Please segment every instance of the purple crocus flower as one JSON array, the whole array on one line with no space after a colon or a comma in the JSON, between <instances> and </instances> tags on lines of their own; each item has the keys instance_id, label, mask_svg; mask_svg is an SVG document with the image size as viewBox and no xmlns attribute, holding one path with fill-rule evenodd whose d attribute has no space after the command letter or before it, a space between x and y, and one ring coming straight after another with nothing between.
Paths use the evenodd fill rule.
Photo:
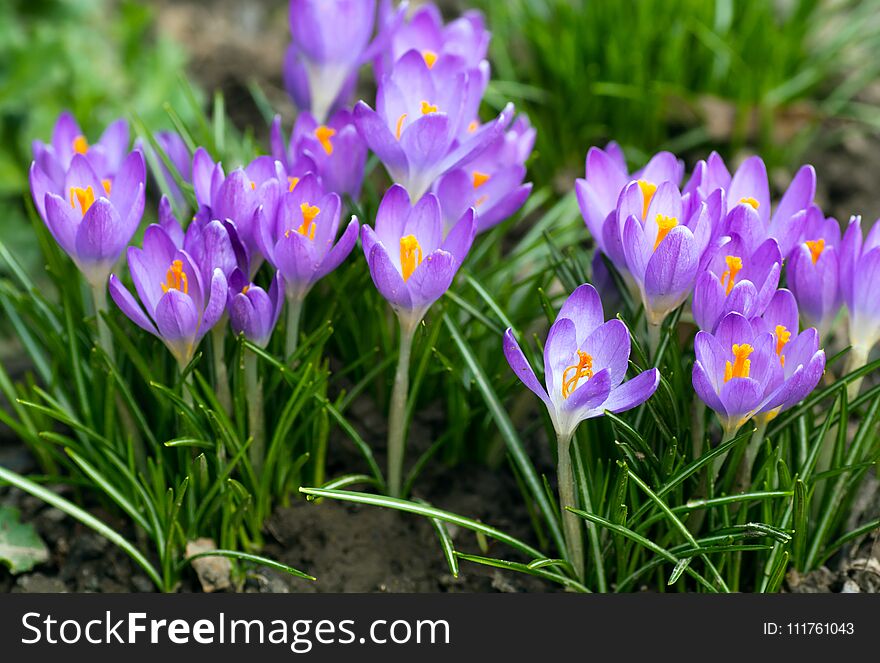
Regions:
<instances>
[{"instance_id":1,"label":"purple crocus flower","mask_svg":"<svg viewBox=\"0 0 880 663\"><path fill-rule=\"evenodd\" d=\"M280 124L280 117L276 116L271 129L271 139L272 157L284 164L289 177L299 179L308 171L317 172L325 189L341 196L347 195L356 201L360 195L367 155L367 147L357 131L350 111L340 110L334 114L326 124L320 124L309 112L300 112L294 127L289 146L285 146L284 136Z\"/></svg>"},{"instance_id":2,"label":"purple crocus flower","mask_svg":"<svg viewBox=\"0 0 880 663\"><path fill-rule=\"evenodd\" d=\"M52 183L56 193L64 187L66 174L72 163L74 156L78 154L86 158L100 180L108 180L111 184L129 152L129 129L126 120L119 119L108 125L98 142L90 144L73 116L66 111L61 114L56 122L51 140L48 144L35 140L32 145L34 161Z\"/></svg>"},{"instance_id":3,"label":"purple crocus flower","mask_svg":"<svg viewBox=\"0 0 880 663\"><path fill-rule=\"evenodd\" d=\"M880 220L875 223L863 240L860 217L854 216L850 220L841 243L839 261L839 277L840 289L849 313L849 341L854 353L864 362L869 352L880 339L880 300L876 288L880 274ZM852 368L858 368L858 362Z\"/></svg>"},{"instance_id":4,"label":"purple crocus flower","mask_svg":"<svg viewBox=\"0 0 880 663\"><path fill-rule=\"evenodd\" d=\"M445 26L439 10L433 3L426 3L414 11L410 19L399 24L390 34L387 45L375 59L374 68L377 78L382 78L404 54L412 50L419 52L430 66L443 55L454 55L461 59L467 68L478 67L486 58L491 35L486 29L483 14L472 9ZM384 0L380 8L383 23L396 20L397 16L390 0Z\"/></svg>"},{"instance_id":5,"label":"purple crocus flower","mask_svg":"<svg viewBox=\"0 0 880 663\"><path fill-rule=\"evenodd\" d=\"M269 209L260 208L257 213L258 244L269 263L280 272L285 281L287 297L301 301L317 281L336 268L349 254L357 241L358 223L353 217L337 242L340 219L341 201L336 193L325 193L313 173L302 178L291 192L283 193L274 216Z\"/></svg>"},{"instance_id":6,"label":"purple crocus flower","mask_svg":"<svg viewBox=\"0 0 880 663\"><path fill-rule=\"evenodd\" d=\"M778 307L770 310L759 324L754 324L738 313L730 313L721 320L715 334L699 330L695 339L696 358L692 378L694 388L699 397L716 412L728 437L732 435L747 421L758 415L768 419L801 401L817 385L825 367L825 353L818 348L818 333L812 327L793 338L788 325L795 325L781 297Z\"/></svg>"},{"instance_id":7,"label":"purple crocus flower","mask_svg":"<svg viewBox=\"0 0 880 663\"><path fill-rule=\"evenodd\" d=\"M196 218L203 221L216 219L233 221L241 240L247 248L250 256L252 271L258 268L262 258L259 252L258 231L255 226L257 208L262 208L267 216L273 217L282 192L296 186L296 180L289 180L283 164L268 156L258 157L244 168L239 168L226 175L221 164L214 162L203 148L198 148L193 159L193 183L199 207Z\"/></svg>"},{"instance_id":8,"label":"purple crocus flower","mask_svg":"<svg viewBox=\"0 0 880 663\"><path fill-rule=\"evenodd\" d=\"M706 169L708 186L722 186L726 191L727 206L729 214L739 205L748 204L757 213L753 216L736 218L740 223L749 222L749 228L740 225L735 229L727 228L739 233L744 240L753 242L752 249L769 237L777 240L784 258L788 257L802 233L807 209L812 203L815 194L816 176L812 166L804 165L797 173L771 215L771 210L768 178L765 164L759 157L754 156L745 160L729 180L725 178L726 169L719 158L713 160L714 167ZM728 223L732 220L728 214Z\"/></svg>"},{"instance_id":9,"label":"purple crocus flower","mask_svg":"<svg viewBox=\"0 0 880 663\"><path fill-rule=\"evenodd\" d=\"M289 17L292 41L284 59L284 77L286 88L298 107L311 112L318 122L322 122L341 106L354 90L360 66L372 59L385 44L390 33L402 19L405 6L401 8L383 24L380 34L371 42L376 15L376 0L290 0Z\"/></svg>"},{"instance_id":10,"label":"purple crocus flower","mask_svg":"<svg viewBox=\"0 0 880 663\"><path fill-rule=\"evenodd\" d=\"M376 111L361 100L354 109L355 124L367 144L383 163L392 179L406 188L414 201L419 200L444 173L463 165L477 156L504 132L511 120L513 111L510 105L494 120L459 138L460 131L469 126L473 94L469 93L469 82L472 77L456 56L442 56L430 68L420 53L411 50L401 58L378 85Z\"/></svg>"},{"instance_id":11,"label":"purple crocus flower","mask_svg":"<svg viewBox=\"0 0 880 663\"><path fill-rule=\"evenodd\" d=\"M616 143L610 143L604 150L592 146L586 155L585 178L576 180L575 189L582 216L599 249L613 260L618 267L625 267L625 261L620 253L613 255L621 233L608 232L610 240L606 242L605 222L616 209L621 194L630 183L637 182L643 200L639 219L645 220L649 206L658 187L666 181L676 186L680 183L684 172L684 164L669 152L661 152L653 156L644 169L629 174L622 152ZM619 220L621 232L626 217Z\"/></svg>"},{"instance_id":12,"label":"purple crocus flower","mask_svg":"<svg viewBox=\"0 0 880 663\"><path fill-rule=\"evenodd\" d=\"M703 269L696 281L693 300L693 314L696 324L703 330L714 332L719 322L730 312L738 312L749 318L761 315L767 307L779 284L782 256L775 239L766 239L755 251L749 252L745 243L740 236L734 233L731 237L724 237L716 248L710 248L703 262ZM753 213L750 206L741 206L741 211L733 213Z\"/></svg>"},{"instance_id":13,"label":"purple crocus flower","mask_svg":"<svg viewBox=\"0 0 880 663\"><path fill-rule=\"evenodd\" d=\"M115 275L111 275L109 284L111 296L120 309L136 324L163 341L183 369L190 362L201 339L217 322L225 312L227 297L227 281L221 269L214 269L209 283L203 283L200 271L188 253L178 248L162 228L155 224L148 227L144 236L143 248L129 247L128 260L132 280L140 299L141 305Z\"/></svg>"},{"instance_id":14,"label":"purple crocus flower","mask_svg":"<svg viewBox=\"0 0 880 663\"><path fill-rule=\"evenodd\" d=\"M836 219L826 218L818 206L812 205L807 212L802 238L794 247L789 256L786 272L787 282L799 305L801 313L808 324L817 327L822 338L826 337L842 303L842 298L839 286L839 252L841 237L840 228Z\"/></svg>"},{"instance_id":15,"label":"purple crocus flower","mask_svg":"<svg viewBox=\"0 0 880 663\"><path fill-rule=\"evenodd\" d=\"M578 287L566 301L549 331L544 348L545 385L540 383L510 329L504 334L504 351L508 362L519 379L545 403L558 437L568 440L581 421L603 415L605 411L616 413L636 407L652 396L659 383L659 371L654 367L624 383L630 352L630 334L625 324L618 319L605 320L601 300L592 285L585 284Z\"/></svg>"},{"instance_id":16,"label":"purple crocus flower","mask_svg":"<svg viewBox=\"0 0 880 663\"><path fill-rule=\"evenodd\" d=\"M364 224L362 231L362 245L374 284L398 315L403 326L415 327L430 307L448 288L471 247L476 231L474 209L468 209L443 240L443 226L439 201L433 194L427 194L413 206L407 191L401 185L394 185L387 191L378 209L374 228Z\"/></svg>"},{"instance_id":17,"label":"purple crocus flower","mask_svg":"<svg viewBox=\"0 0 880 663\"><path fill-rule=\"evenodd\" d=\"M162 151L171 163L177 173L184 182L192 183L192 158L189 150L183 139L178 133L171 131L158 131L153 135ZM186 201L174 177L162 158L157 153L156 158L158 168L153 175L164 183L178 207L182 207ZM135 143L135 149L143 151L146 145L143 140L139 139Z\"/></svg>"},{"instance_id":18,"label":"purple crocus flower","mask_svg":"<svg viewBox=\"0 0 880 663\"><path fill-rule=\"evenodd\" d=\"M618 218L626 218L621 239L627 269L638 286L649 324L659 326L667 314L679 306L690 294L694 286L701 258L709 242L712 231L706 204L702 203L690 218L683 217L683 204L681 195L673 182L663 182L653 194L643 221L641 216L644 203L643 185L633 182L626 187L620 198ZM607 226L613 227L615 216L610 214Z\"/></svg>"},{"instance_id":19,"label":"purple crocus flower","mask_svg":"<svg viewBox=\"0 0 880 663\"><path fill-rule=\"evenodd\" d=\"M244 334L246 339L261 347L266 346L276 325L284 303L284 282L279 272L275 274L268 292L251 282L244 271L236 269L232 273L228 281L229 286L227 304L231 326L235 335Z\"/></svg>"},{"instance_id":20,"label":"purple crocus flower","mask_svg":"<svg viewBox=\"0 0 880 663\"><path fill-rule=\"evenodd\" d=\"M508 130L489 145L486 150L462 167L449 172L438 180L434 191L440 200L444 223L447 233L469 207L474 207L477 213L477 232L484 232L513 215L524 204L532 189L532 183L522 184L526 174L525 162L531 153L535 139L535 131L523 115L516 119Z\"/></svg>"},{"instance_id":21,"label":"purple crocus flower","mask_svg":"<svg viewBox=\"0 0 880 663\"><path fill-rule=\"evenodd\" d=\"M113 180L101 179L86 157L78 153L73 155L60 187L36 162L32 163L29 174L32 196L37 209L56 241L71 258L94 288L103 288L111 269L136 231L144 210L145 182L145 167L142 153L134 151L126 157Z\"/></svg>"}]
</instances>

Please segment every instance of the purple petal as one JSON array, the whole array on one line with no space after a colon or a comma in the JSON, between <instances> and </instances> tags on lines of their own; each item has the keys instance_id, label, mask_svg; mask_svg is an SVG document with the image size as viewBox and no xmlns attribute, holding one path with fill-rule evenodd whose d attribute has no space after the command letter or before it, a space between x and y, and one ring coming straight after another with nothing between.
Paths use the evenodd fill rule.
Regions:
<instances>
[{"instance_id":1,"label":"purple petal","mask_svg":"<svg viewBox=\"0 0 880 663\"><path fill-rule=\"evenodd\" d=\"M504 354L511 368L523 384L540 398L549 408L551 404L548 394L538 380L531 366L528 362L514 336L512 330L508 328L504 334L503 343Z\"/></svg>"},{"instance_id":2,"label":"purple petal","mask_svg":"<svg viewBox=\"0 0 880 663\"><path fill-rule=\"evenodd\" d=\"M580 347L591 333L604 323L604 314L601 300L595 288L589 284L583 284L575 289L565 302L559 312L556 319L567 318L572 320L575 325L577 343Z\"/></svg>"},{"instance_id":3,"label":"purple petal","mask_svg":"<svg viewBox=\"0 0 880 663\"><path fill-rule=\"evenodd\" d=\"M124 314L140 327L146 331L154 335L159 336L159 332L130 292L113 273L109 280L109 289L111 297Z\"/></svg>"},{"instance_id":4,"label":"purple petal","mask_svg":"<svg viewBox=\"0 0 880 663\"><path fill-rule=\"evenodd\" d=\"M373 281L382 296L394 307L404 309L411 309L413 305L409 290L400 273L391 260L385 247L380 241L372 246L368 259L368 264Z\"/></svg>"},{"instance_id":5,"label":"purple petal","mask_svg":"<svg viewBox=\"0 0 880 663\"><path fill-rule=\"evenodd\" d=\"M602 405L604 409L613 413L617 413L629 410L643 403L654 394L659 384L660 374L656 368L652 368L612 389L607 400Z\"/></svg>"}]
</instances>

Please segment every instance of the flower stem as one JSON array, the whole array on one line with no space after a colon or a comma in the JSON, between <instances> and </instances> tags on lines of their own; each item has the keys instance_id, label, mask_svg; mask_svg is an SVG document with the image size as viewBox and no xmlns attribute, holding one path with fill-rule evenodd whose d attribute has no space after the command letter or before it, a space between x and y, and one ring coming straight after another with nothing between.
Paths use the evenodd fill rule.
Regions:
<instances>
[{"instance_id":1,"label":"flower stem","mask_svg":"<svg viewBox=\"0 0 880 663\"><path fill-rule=\"evenodd\" d=\"M388 428L388 484L389 494L393 497L399 497L402 485L402 474L406 435L406 409L409 387L409 367L414 333L417 325L400 320L400 343L398 360L391 399Z\"/></svg>"},{"instance_id":2,"label":"flower stem","mask_svg":"<svg viewBox=\"0 0 880 663\"><path fill-rule=\"evenodd\" d=\"M580 518L566 509L567 506L578 507L575 496L570 449L571 435L557 435L557 448L558 452L557 465L557 477L560 505L569 560L574 569L578 579L582 579L584 571L584 558L583 541Z\"/></svg>"},{"instance_id":3,"label":"flower stem","mask_svg":"<svg viewBox=\"0 0 880 663\"><path fill-rule=\"evenodd\" d=\"M658 359L657 355L660 343L661 335L662 323L654 324L648 320L647 328L648 332L649 351L650 361L656 365Z\"/></svg>"},{"instance_id":4,"label":"flower stem","mask_svg":"<svg viewBox=\"0 0 880 663\"><path fill-rule=\"evenodd\" d=\"M259 378L257 356L251 352L246 352L244 359L245 380L248 408L248 422L250 435L252 440L249 452L252 467L258 477L263 467L265 451L265 434L262 385Z\"/></svg>"},{"instance_id":5,"label":"flower stem","mask_svg":"<svg viewBox=\"0 0 880 663\"><path fill-rule=\"evenodd\" d=\"M760 448L763 442L767 426L767 420L762 417L758 422L755 430L749 442L744 455L740 463L737 473L736 488L736 492L745 492L749 487L753 470L754 463Z\"/></svg>"},{"instance_id":6,"label":"flower stem","mask_svg":"<svg viewBox=\"0 0 880 663\"><path fill-rule=\"evenodd\" d=\"M214 367L214 373L216 382L217 398L223 410L227 413L231 412L232 399L224 353L225 326L216 325L212 330L212 351Z\"/></svg>"},{"instance_id":7,"label":"flower stem","mask_svg":"<svg viewBox=\"0 0 880 663\"><path fill-rule=\"evenodd\" d=\"M107 311L107 291L106 284L92 286L92 292L100 346L104 351L112 363L115 363L115 356L111 332L104 319L102 314Z\"/></svg>"},{"instance_id":8,"label":"flower stem","mask_svg":"<svg viewBox=\"0 0 880 663\"><path fill-rule=\"evenodd\" d=\"M870 350L860 345L854 345L851 349L849 353L844 371L844 376L862 367L866 364ZM847 397L850 402L857 397L863 380L863 378L859 378L848 384Z\"/></svg>"},{"instance_id":9,"label":"flower stem","mask_svg":"<svg viewBox=\"0 0 880 663\"><path fill-rule=\"evenodd\" d=\"M300 321L301 317L304 300L303 296L297 294L288 297L287 323L286 326L286 346L285 350L288 360L296 351L298 346Z\"/></svg>"}]
</instances>

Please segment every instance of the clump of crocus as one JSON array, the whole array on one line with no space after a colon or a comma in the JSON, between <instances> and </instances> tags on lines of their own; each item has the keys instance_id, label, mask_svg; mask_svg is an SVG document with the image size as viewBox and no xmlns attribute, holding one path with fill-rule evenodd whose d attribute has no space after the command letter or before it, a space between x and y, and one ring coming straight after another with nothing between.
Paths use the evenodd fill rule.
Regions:
<instances>
[{"instance_id":1,"label":"clump of crocus","mask_svg":"<svg viewBox=\"0 0 880 663\"><path fill-rule=\"evenodd\" d=\"M378 209L374 228L364 224L362 230L362 243L372 279L381 295L390 303L400 323L400 350L391 401L388 440L388 489L392 495L399 496L401 488L410 354L415 330L433 303L447 291L472 244L476 229L474 211L469 208L444 239L439 200L431 193L412 206L410 196L402 186L394 185L386 193Z\"/></svg>"},{"instance_id":2,"label":"clump of crocus","mask_svg":"<svg viewBox=\"0 0 880 663\"><path fill-rule=\"evenodd\" d=\"M288 92L300 109L310 111L318 122L324 122L333 112L342 106L354 90L360 66L373 58L383 46L389 31L394 29L403 17L404 6L390 15L380 35L371 43L376 16L376 0L289 0L289 18L292 41L284 59L284 80Z\"/></svg>"},{"instance_id":3,"label":"clump of crocus","mask_svg":"<svg viewBox=\"0 0 880 663\"><path fill-rule=\"evenodd\" d=\"M445 26L439 9L432 3L427 3L417 8L409 19L403 22L397 20L397 13L392 9L390 0L383 0L380 12L382 23L394 24L396 20L397 26L389 32L387 42L375 59L374 68L378 79L389 72L395 62L412 49L420 53L431 64L444 55L458 56L466 68L477 68L485 61L491 36L486 29L483 15L478 11L468 11Z\"/></svg>"},{"instance_id":4,"label":"clump of crocus","mask_svg":"<svg viewBox=\"0 0 880 663\"><path fill-rule=\"evenodd\" d=\"M287 337L287 355L292 354L296 349L300 316L305 297L316 282L338 267L351 251L357 241L358 223L353 217L340 238L336 240L340 222L341 201L336 193L325 193L314 174L304 176L290 191L283 194L275 210L260 208L257 213L258 244L267 260L283 276L288 304Z\"/></svg>"},{"instance_id":5,"label":"clump of crocus","mask_svg":"<svg viewBox=\"0 0 880 663\"><path fill-rule=\"evenodd\" d=\"M143 248L129 247L128 260L131 277L141 303L137 300L115 275L111 275L109 285L112 298L119 307L134 323L163 341L182 369L190 362L201 339L220 319L224 313L227 301L227 281L221 269L214 269L210 283L203 283L199 268L185 251L177 248L166 232L158 225L148 226L144 236Z\"/></svg>"},{"instance_id":6,"label":"clump of crocus","mask_svg":"<svg viewBox=\"0 0 880 663\"><path fill-rule=\"evenodd\" d=\"M841 236L840 227L836 219L825 218L820 208L814 205L807 210L806 219L800 240L789 254L786 271L787 283L797 301L802 315L808 324L817 328L822 338L826 338L842 304L842 297L839 285L839 255Z\"/></svg>"},{"instance_id":7,"label":"clump of crocus","mask_svg":"<svg viewBox=\"0 0 880 663\"><path fill-rule=\"evenodd\" d=\"M730 313L721 320L715 334L699 330L695 339L696 358L692 378L696 394L719 416L726 439L730 439L743 424L757 416L769 418L797 404L814 389L821 377L825 366L825 353L819 349L818 333L813 327L796 336L797 324L791 318L784 297L755 325L739 313Z\"/></svg>"},{"instance_id":8,"label":"clump of crocus","mask_svg":"<svg viewBox=\"0 0 880 663\"><path fill-rule=\"evenodd\" d=\"M531 192L532 183L523 183L526 173L525 162L531 153L535 139L535 131L525 116L519 116L505 133L497 138L479 155L464 166L451 171L438 180L435 191L440 201L445 228L447 233L469 207L474 207L477 213L477 232L484 232L508 218L521 208Z\"/></svg>"},{"instance_id":9,"label":"clump of crocus","mask_svg":"<svg viewBox=\"0 0 880 663\"><path fill-rule=\"evenodd\" d=\"M443 174L475 158L502 134L512 119L513 108L509 106L494 120L460 136L460 131L473 121L470 114L476 112L473 92L470 88L472 75L455 56L443 56L430 64L418 51L409 51L395 63L392 71L379 81L376 111L361 100L354 109L354 119L359 131L367 144L383 163L392 179L406 188L415 202L421 198Z\"/></svg>"},{"instance_id":10,"label":"clump of crocus","mask_svg":"<svg viewBox=\"0 0 880 663\"><path fill-rule=\"evenodd\" d=\"M96 143L90 144L74 117L69 112L63 112L56 122L51 140L48 144L37 140L33 142L33 157L37 166L53 184L56 191L64 187L66 174L76 154L85 158L100 180L108 180L111 184L122 166L129 151L129 130L127 120L119 119L110 124Z\"/></svg>"},{"instance_id":11,"label":"clump of crocus","mask_svg":"<svg viewBox=\"0 0 880 663\"><path fill-rule=\"evenodd\" d=\"M617 413L636 407L651 397L660 382L657 368L650 369L625 382L630 350L630 335L626 325L617 318L606 322L599 295L591 285L585 284L577 288L566 301L549 331L544 348L544 385L540 383L510 329L504 334L504 351L508 362L519 379L545 403L557 436L560 501L570 559L580 577L583 573L582 536L578 519L565 508L576 505L570 457L570 441L577 427L583 420L604 415L606 411Z\"/></svg>"},{"instance_id":12,"label":"clump of crocus","mask_svg":"<svg viewBox=\"0 0 880 663\"><path fill-rule=\"evenodd\" d=\"M782 258L777 242L773 239L768 239L751 252L740 236L734 233L709 250L703 263L703 269L696 281L693 299L693 318L701 329L713 332L721 320L730 312L738 312L749 318L761 315L774 295L779 283ZM748 206L742 206L743 213L754 213L747 211Z\"/></svg>"},{"instance_id":13,"label":"clump of crocus","mask_svg":"<svg viewBox=\"0 0 880 663\"><path fill-rule=\"evenodd\" d=\"M656 350L660 324L668 314L683 303L693 290L701 259L711 238L712 224L709 218L707 206L703 203L689 218L685 218L681 194L673 182L663 182L652 195L645 212L643 185L635 182L627 185L620 197L618 218L625 219L621 239L627 270L638 287L652 336L652 352ZM608 225L612 225L614 217L610 215Z\"/></svg>"},{"instance_id":14,"label":"clump of crocus","mask_svg":"<svg viewBox=\"0 0 880 663\"><path fill-rule=\"evenodd\" d=\"M347 195L356 201L360 195L367 155L367 147L354 125L351 112L346 110L339 110L325 124L321 124L308 111L298 114L289 145L285 145L284 135L281 128L280 117L276 116L271 129L271 145L273 157L284 165L287 171L290 185L295 186L295 182L310 170L318 174L325 191L336 193L340 196Z\"/></svg>"},{"instance_id":15,"label":"clump of crocus","mask_svg":"<svg viewBox=\"0 0 880 663\"><path fill-rule=\"evenodd\" d=\"M880 300L876 288L880 274L880 221L876 222L863 239L860 217L854 216L850 220L840 245L839 268L840 289L849 314L848 332L851 349L847 365L847 373L864 365L871 350L880 339ZM851 398L858 392L860 381L851 383L850 394Z\"/></svg>"}]
</instances>

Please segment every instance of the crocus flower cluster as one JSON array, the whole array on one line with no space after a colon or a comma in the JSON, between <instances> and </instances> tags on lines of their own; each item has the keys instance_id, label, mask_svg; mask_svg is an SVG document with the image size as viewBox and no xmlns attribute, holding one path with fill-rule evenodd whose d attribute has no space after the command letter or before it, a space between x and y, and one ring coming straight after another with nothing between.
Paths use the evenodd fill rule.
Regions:
<instances>
[{"instance_id":1,"label":"crocus flower cluster","mask_svg":"<svg viewBox=\"0 0 880 663\"><path fill-rule=\"evenodd\" d=\"M773 211L766 169L760 157L747 158L732 176L717 153L698 163L689 181L679 190L684 168L671 153L659 153L642 170L630 175L619 148L613 143L604 151L593 147L587 155L586 178L575 183L581 210L600 252L605 254L634 293L639 294L649 324L659 325L668 314L692 296L693 317L700 330L695 343L694 387L701 398L716 411L729 434L753 416L768 418L800 401L818 382L824 369L824 354L819 348L819 334L814 327L798 334L798 301L805 320L826 332L841 303L838 285L840 232L834 219L826 219L813 201L816 174L809 165L801 168ZM778 290L786 258L789 290Z\"/></svg>"}]
</instances>

